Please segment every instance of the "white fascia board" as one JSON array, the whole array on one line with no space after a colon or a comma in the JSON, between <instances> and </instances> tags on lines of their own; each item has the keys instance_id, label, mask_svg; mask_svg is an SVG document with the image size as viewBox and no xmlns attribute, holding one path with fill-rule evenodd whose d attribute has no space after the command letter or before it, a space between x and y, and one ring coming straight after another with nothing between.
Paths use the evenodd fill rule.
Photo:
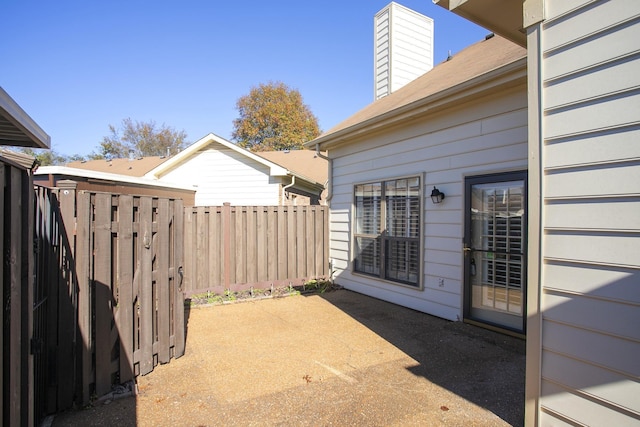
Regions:
<instances>
[{"instance_id":1,"label":"white fascia board","mask_svg":"<svg viewBox=\"0 0 640 427\"><path fill-rule=\"evenodd\" d=\"M62 175L70 177L75 176L85 178L108 181L125 183L157 187L185 190L194 191L197 189L192 185L187 185L163 182L151 179L134 177L123 175L103 172L99 172L90 170L60 166L44 166L37 169L34 175Z\"/></svg>"},{"instance_id":2,"label":"white fascia board","mask_svg":"<svg viewBox=\"0 0 640 427\"><path fill-rule=\"evenodd\" d=\"M259 163L269 167L271 176L286 176L289 172L287 169L280 166L252 153L245 149L210 132L208 135L195 142L175 156L156 167L146 174L145 177L151 179L157 179L162 175L186 161L203 148L211 144L216 143L235 151Z\"/></svg>"},{"instance_id":3,"label":"white fascia board","mask_svg":"<svg viewBox=\"0 0 640 427\"><path fill-rule=\"evenodd\" d=\"M33 143L32 147L35 148L49 149L51 144L51 138L9 95L6 91L0 87L0 114L8 120L13 126Z\"/></svg>"}]
</instances>

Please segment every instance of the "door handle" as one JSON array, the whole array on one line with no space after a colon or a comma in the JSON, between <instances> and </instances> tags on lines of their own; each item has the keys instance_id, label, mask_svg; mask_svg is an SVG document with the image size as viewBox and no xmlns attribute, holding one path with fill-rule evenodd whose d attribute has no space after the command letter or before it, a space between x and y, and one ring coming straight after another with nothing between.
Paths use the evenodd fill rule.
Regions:
<instances>
[{"instance_id":1,"label":"door handle","mask_svg":"<svg viewBox=\"0 0 640 427\"><path fill-rule=\"evenodd\" d=\"M472 249L469 247L465 245L464 247L463 245L463 253L465 253L465 254L471 251Z\"/></svg>"}]
</instances>

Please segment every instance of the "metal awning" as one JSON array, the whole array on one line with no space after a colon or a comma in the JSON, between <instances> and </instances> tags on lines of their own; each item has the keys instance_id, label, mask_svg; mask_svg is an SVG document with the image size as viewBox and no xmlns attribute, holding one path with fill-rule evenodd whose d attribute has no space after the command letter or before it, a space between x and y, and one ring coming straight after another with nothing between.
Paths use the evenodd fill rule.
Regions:
<instances>
[{"instance_id":1,"label":"metal awning","mask_svg":"<svg viewBox=\"0 0 640 427\"><path fill-rule=\"evenodd\" d=\"M0 145L29 147L34 148L42 148L46 149L50 148L51 142L51 138L0 86Z\"/></svg>"}]
</instances>

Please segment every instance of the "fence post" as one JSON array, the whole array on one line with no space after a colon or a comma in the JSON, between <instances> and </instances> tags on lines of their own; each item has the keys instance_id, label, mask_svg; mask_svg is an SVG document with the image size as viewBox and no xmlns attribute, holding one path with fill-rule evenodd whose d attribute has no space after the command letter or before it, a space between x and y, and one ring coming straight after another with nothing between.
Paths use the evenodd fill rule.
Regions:
<instances>
[{"instance_id":1,"label":"fence post","mask_svg":"<svg viewBox=\"0 0 640 427\"><path fill-rule=\"evenodd\" d=\"M73 404L75 377L75 355L74 346L76 334L76 282L75 255L74 239L75 231L75 209L77 182L69 180L58 181L59 222L60 244L59 249L61 266L59 266L58 281L58 341L57 366L58 402L59 408L70 408Z\"/></svg>"}]
</instances>

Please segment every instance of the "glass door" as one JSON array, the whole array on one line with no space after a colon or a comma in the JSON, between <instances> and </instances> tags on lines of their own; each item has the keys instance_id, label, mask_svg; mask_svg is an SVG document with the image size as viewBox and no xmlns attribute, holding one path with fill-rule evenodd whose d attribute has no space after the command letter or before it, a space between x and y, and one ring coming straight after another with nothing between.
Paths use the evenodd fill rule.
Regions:
<instances>
[{"instance_id":1,"label":"glass door","mask_svg":"<svg viewBox=\"0 0 640 427\"><path fill-rule=\"evenodd\" d=\"M465 281L465 318L521 333L525 333L526 283L526 172L470 177L465 180L465 237L464 241Z\"/></svg>"}]
</instances>

